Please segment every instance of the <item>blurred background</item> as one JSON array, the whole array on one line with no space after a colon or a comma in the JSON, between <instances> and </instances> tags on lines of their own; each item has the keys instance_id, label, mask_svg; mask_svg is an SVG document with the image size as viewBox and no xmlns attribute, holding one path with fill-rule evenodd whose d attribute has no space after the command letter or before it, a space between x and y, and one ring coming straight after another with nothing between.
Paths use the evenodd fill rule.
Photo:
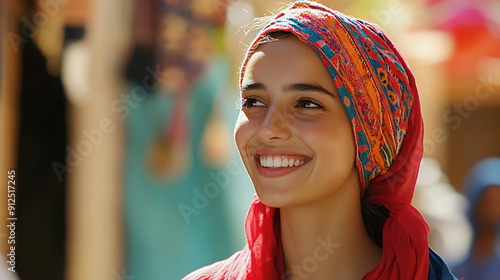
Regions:
<instances>
[{"instance_id":1,"label":"blurred background","mask_svg":"<svg viewBox=\"0 0 500 280\"><path fill-rule=\"evenodd\" d=\"M8 240L12 234L6 226L0 227L0 279L133 279L137 280L178 279L196 269L227 257L244 246L243 221L253 195L253 189L237 153L232 137L233 126L238 112L236 108L238 67L246 47L255 35L252 19L272 14L292 1L250 0L0 0L0 169L6 186L8 170L16 171L15 273L8 272L11 249ZM409 62L419 86L425 125L425 154L414 202L431 226L430 245L453 267L469 260L478 252L485 265L500 267L498 232L500 217L498 199L489 204L480 195L489 187L500 188L500 168L497 164L475 165L483 159L500 155L500 1L496 0L334 0L320 2L345 13L376 23L385 29ZM7 188L3 187L0 203L0 221L13 216L7 210ZM471 207L481 200L481 210ZM476 178L493 178L484 182ZM487 197L496 197L493 190Z\"/></svg>"}]
</instances>

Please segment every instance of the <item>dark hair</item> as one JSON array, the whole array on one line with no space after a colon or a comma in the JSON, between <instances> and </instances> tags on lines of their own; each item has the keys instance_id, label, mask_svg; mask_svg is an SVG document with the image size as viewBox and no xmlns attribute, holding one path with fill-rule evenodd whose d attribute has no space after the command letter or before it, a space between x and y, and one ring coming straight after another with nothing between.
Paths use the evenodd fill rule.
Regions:
<instances>
[{"instance_id":1,"label":"dark hair","mask_svg":"<svg viewBox=\"0 0 500 280\"><path fill-rule=\"evenodd\" d=\"M291 36L295 36L294 34L286 31L276 31L267 34L263 36L263 38L258 41L256 45L257 47L263 44L279 40L279 39L283 39L287 38Z\"/></svg>"},{"instance_id":2,"label":"dark hair","mask_svg":"<svg viewBox=\"0 0 500 280\"><path fill-rule=\"evenodd\" d=\"M383 233L383 229L386 221L390 214L390 211L386 207L382 205L372 204L367 204L362 202L361 205L362 216L365 228L368 234L373 241L382 248Z\"/></svg>"}]
</instances>

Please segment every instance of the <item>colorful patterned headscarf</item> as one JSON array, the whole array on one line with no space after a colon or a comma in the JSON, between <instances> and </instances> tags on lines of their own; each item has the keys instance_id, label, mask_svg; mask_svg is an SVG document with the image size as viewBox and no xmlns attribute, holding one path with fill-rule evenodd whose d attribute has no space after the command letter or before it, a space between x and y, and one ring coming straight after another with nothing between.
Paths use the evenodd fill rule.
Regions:
<instances>
[{"instance_id":1,"label":"colorful patterned headscarf","mask_svg":"<svg viewBox=\"0 0 500 280\"><path fill-rule=\"evenodd\" d=\"M246 64L261 42L269 33L281 31L292 33L315 51L329 71L351 122L357 149L356 163L363 192L363 203L383 206L391 212L383 228L381 264L363 278L371 280L408 279L416 280L429 279L453 279L444 265L438 256L428 249L428 227L420 213L410 205L423 152L423 128L417 89L413 76L404 59L384 32L376 25L350 17L314 2L299 1L275 16L271 23L262 29L248 50L241 71L240 83L246 69ZM280 227L275 208L267 207L257 197L249 211L246 222L247 246L227 260L193 273L187 279L284 279L284 268L280 237Z\"/></svg>"}]
</instances>

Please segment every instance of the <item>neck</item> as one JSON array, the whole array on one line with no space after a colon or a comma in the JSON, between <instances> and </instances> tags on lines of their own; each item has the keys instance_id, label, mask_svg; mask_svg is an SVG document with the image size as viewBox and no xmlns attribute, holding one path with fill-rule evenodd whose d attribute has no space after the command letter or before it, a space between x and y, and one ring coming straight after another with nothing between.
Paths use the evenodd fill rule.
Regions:
<instances>
[{"instance_id":1,"label":"neck","mask_svg":"<svg viewBox=\"0 0 500 280\"><path fill-rule=\"evenodd\" d=\"M341 195L337 195L309 205L280 208L282 246L285 258L286 275L287 279L359 279L372 270L380 263L381 255L381 248L372 241L366 232L362 219L360 202L354 198L350 200Z\"/></svg>"}]
</instances>

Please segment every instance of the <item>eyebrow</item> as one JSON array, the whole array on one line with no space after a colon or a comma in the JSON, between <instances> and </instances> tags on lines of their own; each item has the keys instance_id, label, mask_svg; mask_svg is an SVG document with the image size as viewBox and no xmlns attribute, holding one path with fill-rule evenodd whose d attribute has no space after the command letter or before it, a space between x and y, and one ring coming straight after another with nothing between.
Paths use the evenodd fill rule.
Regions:
<instances>
[{"instance_id":1,"label":"eyebrow","mask_svg":"<svg viewBox=\"0 0 500 280\"><path fill-rule=\"evenodd\" d=\"M295 84L287 84L282 87L283 92L292 91L305 92L309 91L320 92L333 96L335 95L324 88L318 85L311 84L297 83Z\"/></svg>"},{"instance_id":2,"label":"eyebrow","mask_svg":"<svg viewBox=\"0 0 500 280\"><path fill-rule=\"evenodd\" d=\"M313 84L299 83L296 83L292 84L286 84L282 87L282 91L287 92L291 91L304 92L312 91L317 92L324 93L332 96L335 97L335 95L321 86ZM253 83L244 84L241 88L242 91L257 90L265 90L266 88L262 83L252 82Z\"/></svg>"},{"instance_id":3,"label":"eyebrow","mask_svg":"<svg viewBox=\"0 0 500 280\"><path fill-rule=\"evenodd\" d=\"M253 83L250 83L242 85L241 90L241 91L258 90L265 90L265 86L263 84L259 83L251 82Z\"/></svg>"}]
</instances>

